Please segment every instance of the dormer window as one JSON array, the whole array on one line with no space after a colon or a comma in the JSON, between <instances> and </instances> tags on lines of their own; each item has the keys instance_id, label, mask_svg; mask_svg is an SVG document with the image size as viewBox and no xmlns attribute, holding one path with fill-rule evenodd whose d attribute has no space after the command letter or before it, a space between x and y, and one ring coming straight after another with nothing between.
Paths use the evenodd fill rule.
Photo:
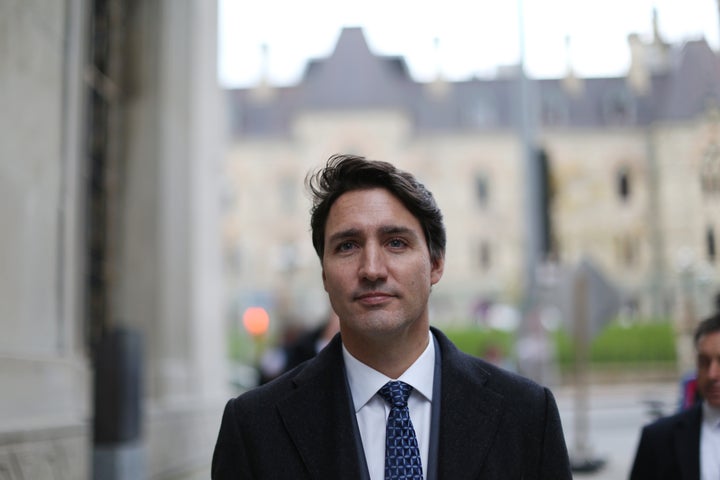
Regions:
<instances>
[{"instance_id":1,"label":"dormer window","mask_svg":"<svg viewBox=\"0 0 720 480\"><path fill-rule=\"evenodd\" d=\"M636 118L636 106L633 96L626 90L616 90L607 94L604 99L602 104L603 116L607 123L612 124L625 125L634 123Z\"/></svg>"},{"instance_id":2,"label":"dormer window","mask_svg":"<svg viewBox=\"0 0 720 480\"><path fill-rule=\"evenodd\" d=\"M494 104L488 99L482 96L476 98L468 103L464 108L464 117L467 124L476 127L486 127L493 126L498 120Z\"/></svg>"},{"instance_id":3,"label":"dormer window","mask_svg":"<svg viewBox=\"0 0 720 480\"><path fill-rule=\"evenodd\" d=\"M553 92L545 96L542 101L541 114L541 120L544 125L549 126L555 126L566 125L569 120L569 113L567 104L562 95L557 92Z\"/></svg>"}]
</instances>

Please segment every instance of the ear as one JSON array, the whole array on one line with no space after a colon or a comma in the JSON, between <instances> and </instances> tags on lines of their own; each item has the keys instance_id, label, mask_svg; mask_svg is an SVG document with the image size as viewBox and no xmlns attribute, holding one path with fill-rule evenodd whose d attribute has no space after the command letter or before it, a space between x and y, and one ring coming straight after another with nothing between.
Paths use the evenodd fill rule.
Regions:
<instances>
[{"instance_id":1,"label":"ear","mask_svg":"<svg viewBox=\"0 0 720 480\"><path fill-rule=\"evenodd\" d=\"M328 292L327 283L327 279L325 274L324 267L321 271L322 278L324 289L327 293Z\"/></svg>"},{"instance_id":2,"label":"ear","mask_svg":"<svg viewBox=\"0 0 720 480\"><path fill-rule=\"evenodd\" d=\"M444 256L442 256L435 260L431 260L431 285L435 285L442 277L444 270Z\"/></svg>"}]
</instances>

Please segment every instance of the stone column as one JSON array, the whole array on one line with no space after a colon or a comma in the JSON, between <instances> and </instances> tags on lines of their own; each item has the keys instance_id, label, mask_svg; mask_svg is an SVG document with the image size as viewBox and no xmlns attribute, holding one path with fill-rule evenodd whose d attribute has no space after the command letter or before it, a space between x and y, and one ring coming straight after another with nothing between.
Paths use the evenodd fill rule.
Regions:
<instances>
[{"instance_id":1,"label":"stone column","mask_svg":"<svg viewBox=\"0 0 720 480\"><path fill-rule=\"evenodd\" d=\"M215 1L191 0L168 0L155 2L136 2L130 15L128 56L132 76L127 94L125 131L127 150L121 203L119 284L115 308L117 322L140 329L144 335L146 365L145 376L146 407L144 428L149 477L158 478L208 466L224 402L229 396L226 386L225 342L223 336L220 224L220 179L225 127L216 77L217 6Z\"/></svg>"}]
</instances>

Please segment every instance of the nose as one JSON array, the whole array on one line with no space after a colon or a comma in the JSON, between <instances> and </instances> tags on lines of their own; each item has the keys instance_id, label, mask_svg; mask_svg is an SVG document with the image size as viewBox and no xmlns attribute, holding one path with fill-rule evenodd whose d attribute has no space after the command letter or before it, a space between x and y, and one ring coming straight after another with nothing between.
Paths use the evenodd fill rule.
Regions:
<instances>
[{"instance_id":1,"label":"nose","mask_svg":"<svg viewBox=\"0 0 720 480\"><path fill-rule=\"evenodd\" d=\"M361 257L361 264L359 270L359 274L361 278L371 282L383 279L387 276L387 269L385 261L384 253L379 245L371 244L367 244L363 250L363 253Z\"/></svg>"},{"instance_id":2,"label":"nose","mask_svg":"<svg viewBox=\"0 0 720 480\"><path fill-rule=\"evenodd\" d=\"M708 377L714 380L720 380L720 359L713 359L710 363L710 365L708 371Z\"/></svg>"}]
</instances>

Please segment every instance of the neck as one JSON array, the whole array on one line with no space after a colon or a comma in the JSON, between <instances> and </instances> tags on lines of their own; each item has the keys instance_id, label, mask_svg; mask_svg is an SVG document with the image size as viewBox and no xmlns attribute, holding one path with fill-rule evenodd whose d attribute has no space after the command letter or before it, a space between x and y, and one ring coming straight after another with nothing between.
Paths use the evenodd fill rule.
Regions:
<instances>
[{"instance_id":1,"label":"neck","mask_svg":"<svg viewBox=\"0 0 720 480\"><path fill-rule=\"evenodd\" d=\"M393 379L399 378L420 356L427 348L430 336L428 327L412 336L409 332L399 335L386 335L369 339L365 338L358 340L343 337L343 342L349 353L366 365Z\"/></svg>"}]
</instances>

